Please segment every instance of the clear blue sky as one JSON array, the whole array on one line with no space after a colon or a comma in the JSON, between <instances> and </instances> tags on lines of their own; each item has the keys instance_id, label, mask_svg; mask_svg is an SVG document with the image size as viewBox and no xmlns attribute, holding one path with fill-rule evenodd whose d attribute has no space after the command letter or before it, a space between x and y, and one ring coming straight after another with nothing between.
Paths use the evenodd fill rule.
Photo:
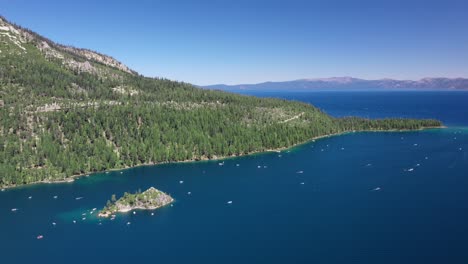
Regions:
<instances>
[{"instance_id":1,"label":"clear blue sky","mask_svg":"<svg viewBox=\"0 0 468 264\"><path fill-rule=\"evenodd\" d=\"M220 83L250 83L320 77L349 76L372 79L383 78L414 79L425 77L468 77L468 1L441 0L437 1L362 0L322 1L297 1L293 0L275 1L234 0L230 1L179 1L175 0L159 1L88 1L46 1L0 0L0 13L11 21L33 30L57 42L88 48L111 55L144 75L163 77L202 85Z\"/></svg>"}]
</instances>

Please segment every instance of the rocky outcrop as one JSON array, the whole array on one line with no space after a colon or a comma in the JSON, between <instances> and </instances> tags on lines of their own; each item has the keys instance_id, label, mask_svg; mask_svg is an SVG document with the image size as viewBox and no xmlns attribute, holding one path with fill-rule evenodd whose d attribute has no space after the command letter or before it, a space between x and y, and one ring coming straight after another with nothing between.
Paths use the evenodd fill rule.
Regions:
<instances>
[{"instance_id":1,"label":"rocky outcrop","mask_svg":"<svg viewBox=\"0 0 468 264\"><path fill-rule=\"evenodd\" d=\"M30 43L37 47L44 55L48 59L57 59L62 60L63 65L73 70L81 72L86 72L94 74L101 74L104 72L97 70L93 63L97 63L114 68L127 73L136 74L136 72L132 70L122 63L111 57L88 49L84 49L58 44L31 31L25 28L10 23L4 18L0 16L0 35L6 36L16 45L25 52L26 48L22 44Z\"/></svg>"},{"instance_id":2,"label":"rocky outcrop","mask_svg":"<svg viewBox=\"0 0 468 264\"><path fill-rule=\"evenodd\" d=\"M165 193L160 191L153 187L150 187L149 189L143 192L138 192L134 194L125 193L124 196L117 200L115 200L115 195L112 200L113 201L108 201L106 206L99 212L98 217L108 217L118 212L127 212L136 209L149 210L153 210L162 207L171 203L175 200L172 197Z\"/></svg>"}]
</instances>

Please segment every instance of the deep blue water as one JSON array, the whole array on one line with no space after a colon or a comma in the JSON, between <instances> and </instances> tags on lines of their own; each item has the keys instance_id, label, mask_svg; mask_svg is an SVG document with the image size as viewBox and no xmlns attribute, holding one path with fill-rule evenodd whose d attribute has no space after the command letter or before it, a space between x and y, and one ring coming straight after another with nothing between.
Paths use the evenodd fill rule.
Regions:
<instances>
[{"instance_id":1,"label":"deep blue water","mask_svg":"<svg viewBox=\"0 0 468 264\"><path fill-rule=\"evenodd\" d=\"M417 93L386 92L261 94L255 95L281 97L311 102L333 115L355 115L374 117L434 117L443 120L450 128L412 132L384 133L355 133L318 140L281 153L271 153L226 160L224 166L219 166L217 161L143 167L80 178L73 183L35 185L0 192L0 250L2 263L139 263L143 262L158 263L468 263L468 93L421 92ZM135 214L120 214L115 221L96 219L89 211L103 206L111 195L151 187L155 187L172 195L177 200L173 205L154 211L155 215L140 210ZM40 234L45 237L41 240L35 238Z\"/></svg>"}]
</instances>

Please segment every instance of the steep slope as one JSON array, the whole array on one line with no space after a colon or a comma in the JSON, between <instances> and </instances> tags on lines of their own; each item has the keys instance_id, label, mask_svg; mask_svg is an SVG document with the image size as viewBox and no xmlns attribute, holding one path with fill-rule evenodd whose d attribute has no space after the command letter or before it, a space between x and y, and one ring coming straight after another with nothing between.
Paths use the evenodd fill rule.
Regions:
<instances>
[{"instance_id":1,"label":"steep slope","mask_svg":"<svg viewBox=\"0 0 468 264\"><path fill-rule=\"evenodd\" d=\"M321 135L358 130L419 129L424 127L439 126L440 122L432 120L368 120L352 118L334 119L309 104L275 99L263 99L200 89L189 84L160 79L142 77L111 57L87 50L63 46L46 39L35 33L12 24L1 17L0 24L0 186L7 187L30 183L69 180L70 176L111 169L166 162L207 159L239 155L291 146Z\"/></svg>"}]
</instances>

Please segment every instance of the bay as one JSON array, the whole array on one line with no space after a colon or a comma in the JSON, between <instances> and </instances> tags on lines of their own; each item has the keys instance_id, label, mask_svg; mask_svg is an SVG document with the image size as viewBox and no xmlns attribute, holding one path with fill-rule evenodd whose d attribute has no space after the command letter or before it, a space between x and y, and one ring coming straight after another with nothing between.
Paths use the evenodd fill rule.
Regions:
<instances>
[{"instance_id":1,"label":"bay","mask_svg":"<svg viewBox=\"0 0 468 264\"><path fill-rule=\"evenodd\" d=\"M87 262L117 263L140 262L187 263L465 263L468 259L468 92L340 92L284 93L255 92L257 96L287 98L312 103L334 116L355 115L372 118L395 117L437 118L442 120L449 128L410 132L380 133L351 133L310 142L280 153L267 153L226 160L222 166L216 161L147 166L78 178L74 183L32 185L0 192L0 251L3 263L80 263ZM92 209L100 209L113 194L146 189L153 186L175 197L175 204L154 211L154 216L144 211L119 215L114 221L98 219ZM39 235L45 236L42 240L35 239Z\"/></svg>"}]
</instances>

